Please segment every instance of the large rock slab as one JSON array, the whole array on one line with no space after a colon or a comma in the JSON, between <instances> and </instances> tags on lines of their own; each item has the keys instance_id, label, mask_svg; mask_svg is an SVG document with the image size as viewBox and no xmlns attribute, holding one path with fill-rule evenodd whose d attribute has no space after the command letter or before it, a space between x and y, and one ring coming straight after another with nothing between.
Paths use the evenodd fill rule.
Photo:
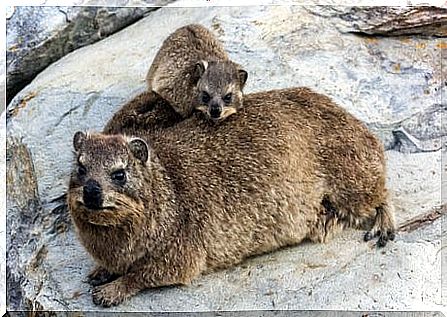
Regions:
<instances>
[{"instance_id":1,"label":"large rock slab","mask_svg":"<svg viewBox=\"0 0 447 317\"><path fill-rule=\"evenodd\" d=\"M441 71L441 49L445 45L442 39L416 36L398 37L364 37L341 29L347 25L339 17L321 14L321 8L296 6L259 6L254 7L185 8L162 8L120 32L94 44L77 50L51 65L15 97L8 110L8 241L8 285L15 290L8 293L8 306L15 309L32 307L61 310L104 310L93 305L88 285L81 281L94 264L76 238L71 222L60 197L66 190L72 162L71 140L75 131L85 129L99 130L120 106L145 88L145 75L156 52L165 38L177 28L188 23L201 23L213 30L227 49L231 57L245 66L249 73L246 92L293 86L308 86L328 95L369 125L387 146L388 179L401 231L396 241L378 252L372 244L361 242L362 232L348 230L325 245L307 243L246 261L237 267L200 277L190 286L165 288L146 291L111 311L183 311L273 309L409 310L442 310L441 285L441 239L447 235L441 224L447 209L441 206L441 182L446 180L445 170L441 168L446 132L440 120L447 110L440 97L445 85Z\"/></svg>"}]
</instances>

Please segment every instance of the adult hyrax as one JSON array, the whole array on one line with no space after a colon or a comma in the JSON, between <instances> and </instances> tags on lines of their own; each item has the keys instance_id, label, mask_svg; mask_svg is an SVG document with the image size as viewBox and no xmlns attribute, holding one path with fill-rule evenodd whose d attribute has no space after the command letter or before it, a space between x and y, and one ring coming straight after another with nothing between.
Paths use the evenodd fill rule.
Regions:
<instances>
[{"instance_id":1,"label":"adult hyrax","mask_svg":"<svg viewBox=\"0 0 447 317\"><path fill-rule=\"evenodd\" d=\"M149 90L155 92L168 101L181 116L185 118L190 116L195 109L204 112L208 118L214 121L223 120L241 108L243 104L242 92L248 76L246 71L238 64L230 60L222 45L208 29L198 24L190 24L176 30L166 39L155 57L146 77Z\"/></svg>"},{"instance_id":2,"label":"adult hyrax","mask_svg":"<svg viewBox=\"0 0 447 317\"><path fill-rule=\"evenodd\" d=\"M149 143L142 132L138 137L77 132L74 137L76 163L70 182L68 198L69 208L81 242L99 265L90 276L91 283L97 285L93 291L93 302L104 306L116 305L145 288L188 283L200 274L239 263L248 256L267 252L308 239L318 242L323 241L343 227L369 228L367 239L378 236L381 247L394 237L394 222L385 182L385 163L383 147L362 123L325 97L304 88L293 88L245 95L245 107L218 125L208 125L200 112L172 126L154 133Z\"/></svg>"}]
</instances>

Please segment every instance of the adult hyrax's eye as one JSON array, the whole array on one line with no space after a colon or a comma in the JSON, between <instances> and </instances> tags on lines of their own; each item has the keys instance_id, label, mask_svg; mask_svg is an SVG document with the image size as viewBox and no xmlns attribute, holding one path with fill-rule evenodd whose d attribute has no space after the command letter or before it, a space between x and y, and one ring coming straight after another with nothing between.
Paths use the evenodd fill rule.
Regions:
<instances>
[{"instance_id":1,"label":"adult hyrax's eye","mask_svg":"<svg viewBox=\"0 0 447 317\"><path fill-rule=\"evenodd\" d=\"M231 103L232 99L232 93L229 93L225 95L223 99L224 102L228 104L229 103Z\"/></svg>"},{"instance_id":2,"label":"adult hyrax's eye","mask_svg":"<svg viewBox=\"0 0 447 317\"><path fill-rule=\"evenodd\" d=\"M210 100L211 98L209 94L207 92L203 91L202 93L202 97L201 98L203 103L207 104Z\"/></svg>"},{"instance_id":3,"label":"adult hyrax's eye","mask_svg":"<svg viewBox=\"0 0 447 317\"><path fill-rule=\"evenodd\" d=\"M115 171L111 174L111 179L116 183L121 184L119 185L124 185L126 182L126 174L124 170L122 169Z\"/></svg>"},{"instance_id":4,"label":"adult hyrax's eye","mask_svg":"<svg viewBox=\"0 0 447 317\"><path fill-rule=\"evenodd\" d=\"M87 170L86 169L83 165L79 164L77 172L79 176L85 176L87 174Z\"/></svg>"}]
</instances>

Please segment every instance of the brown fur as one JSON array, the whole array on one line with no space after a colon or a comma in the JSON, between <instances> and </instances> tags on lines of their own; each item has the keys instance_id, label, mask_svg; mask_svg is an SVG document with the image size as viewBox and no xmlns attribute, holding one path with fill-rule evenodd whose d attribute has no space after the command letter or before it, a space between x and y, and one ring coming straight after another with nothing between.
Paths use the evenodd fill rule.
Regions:
<instances>
[{"instance_id":1,"label":"brown fur","mask_svg":"<svg viewBox=\"0 0 447 317\"><path fill-rule=\"evenodd\" d=\"M190 116L195 109L202 111L215 121L222 120L234 113L242 107L242 91L248 74L236 63L230 60L222 45L207 28L197 24L190 24L176 30L164 41L153 62L146 77L149 90L155 92L168 101L181 116L185 118ZM212 101L215 107L219 106L220 112L212 116L210 112ZM226 102L222 101L230 92L233 96ZM209 101L202 96L205 92L211 97Z\"/></svg>"},{"instance_id":2,"label":"brown fur","mask_svg":"<svg viewBox=\"0 0 447 317\"><path fill-rule=\"evenodd\" d=\"M116 305L145 288L174 284L186 284L202 273L237 264L247 257L298 243L307 238L313 241L324 241L335 232L346 226L361 228L373 225L373 231L368 234L368 238L380 234L379 241L383 244L394 236L394 223L385 183L385 164L383 147L361 122L333 103L330 99L305 88L293 88L246 95L244 108L218 125L208 125L199 113L170 127L153 131L149 138L140 131L140 136L150 141L149 160L144 154L141 140L134 140L118 135L94 134L82 137L78 133L75 139L75 148L87 172L82 180L75 171L71 179L68 198L69 207L81 241L100 267L91 278L108 282L94 289L93 298L95 303L105 306ZM85 207L82 196L83 187L88 179L93 179L101 185L107 209L91 210ZM123 187L114 185L109 178L114 166L126 169L129 183ZM127 126L117 126L112 130L119 132L127 130ZM106 278L111 274L121 275L118 279Z\"/></svg>"},{"instance_id":3,"label":"brown fur","mask_svg":"<svg viewBox=\"0 0 447 317\"><path fill-rule=\"evenodd\" d=\"M148 136L152 135L155 131L172 126L184 119L173 109L173 108L167 101L154 92L146 91L137 96L122 107L112 118L106 125L103 132L109 134L119 134L136 135L140 134L143 129Z\"/></svg>"}]
</instances>

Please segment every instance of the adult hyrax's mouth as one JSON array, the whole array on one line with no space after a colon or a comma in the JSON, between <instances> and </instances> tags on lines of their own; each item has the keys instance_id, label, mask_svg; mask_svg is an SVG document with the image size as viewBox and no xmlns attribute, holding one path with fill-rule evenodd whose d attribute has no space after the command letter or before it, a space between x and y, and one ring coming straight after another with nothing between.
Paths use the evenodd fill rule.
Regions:
<instances>
[{"instance_id":1,"label":"adult hyrax's mouth","mask_svg":"<svg viewBox=\"0 0 447 317\"><path fill-rule=\"evenodd\" d=\"M93 212L108 211L112 211L116 209L116 207L114 206L92 206L86 205L82 199L78 199L77 202L77 203L85 209L86 209Z\"/></svg>"},{"instance_id":2,"label":"adult hyrax's mouth","mask_svg":"<svg viewBox=\"0 0 447 317\"><path fill-rule=\"evenodd\" d=\"M115 207L109 206L104 206L96 207L98 206L92 207L91 207L84 205L86 208L92 211L98 212L101 211L110 211L115 210Z\"/></svg>"}]
</instances>

